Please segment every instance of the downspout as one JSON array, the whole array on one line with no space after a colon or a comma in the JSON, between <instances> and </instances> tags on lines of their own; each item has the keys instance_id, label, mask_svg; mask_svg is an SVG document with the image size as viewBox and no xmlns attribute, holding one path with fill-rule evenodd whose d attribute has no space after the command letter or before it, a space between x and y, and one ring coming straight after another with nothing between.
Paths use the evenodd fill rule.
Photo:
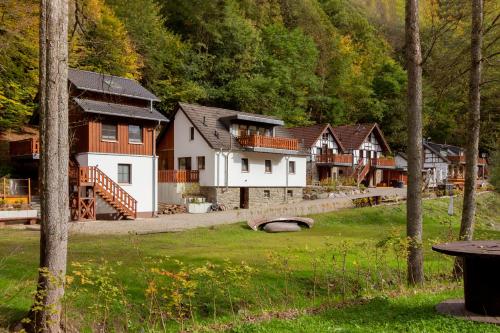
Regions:
<instances>
[{"instance_id":1,"label":"downspout","mask_svg":"<svg viewBox=\"0 0 500 333\"><path fill-rule=\"evenodd\" d=\"M217 190L219 189L220 185L220 157L222 154L222 148L220 148L220 150L217 154Z\"/></svg>"},{"instance_id":2,"label":"downspout","mask_svg":"<svg viewBox=\"0 0 500 333\"><path fill-rule=\"evenodd\" d=\"M232 149L232 142L233 136L230 131L229 136L230 134L230 143L229 150L224 154L225 158L225 190L227 193L228 189L228 183L229 175L228 177L229 167L229 154L231 153Z\"/></svg>"},{"instance_id":3,"label":"downspout","mask_svg":"<svg viewBox=\"0 0 500 333\"><path fill-rule=\"evenodd\" d=\"M153 163L152 162L153 174L152 181L153 183L152 214L155 218L157 216L156 211L157 213L157 202L158 192L157 175L156 154L156 140L155 136L156 132L156 128L160 128L160 122L159 120L157 125L154 129L153 127L152 139ZM152 100L151 102L151 107L152 105Z\"/></svg>"},{"instance_id":4,"label":"downspout","mask_svg":"<svg viewBox=\"0 0 500 333\"><path fill-rule=\"evenodd\" d=\"M283 201L287 202L287 197L289 181L289 158L290 158L287 154L285 157L286 164L285 168L286 174L285 193L284 192L285 198L285 200Z\"/></svg>"},{"instance_id":5,"label":"downspout","mask_svg":"<svg viewBox=\"0 0 500 333\"><path fill-rule=\"evenodd\" d=\"M228 175L229 155L230 152L229 151L225 153L223 153L225 160L225 190L227 193L228 189Z\"/></svg>"}]
</instances>

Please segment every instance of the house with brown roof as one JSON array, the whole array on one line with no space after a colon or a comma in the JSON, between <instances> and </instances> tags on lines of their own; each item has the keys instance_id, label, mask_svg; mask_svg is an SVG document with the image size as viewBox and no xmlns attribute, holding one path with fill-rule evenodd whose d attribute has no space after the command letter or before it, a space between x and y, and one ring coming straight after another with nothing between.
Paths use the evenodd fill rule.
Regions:
<instances>
[{"instance_id":1,"label":"house with brown roof","mask_svg":"<svg viewBox=\"0 0 500 333\"><path fill-rule=\"evenodd\" d=\"M70 202L71 216L73 220L92 220L97 218L120 219L134 219L138 217L151 217L157 213L157 161L155 141L157 127L168 120L154 108L153 103L160 100L136 81L131 79L82 70L69 69L68 74L69 95L70 147ZM38 165L40 147L37 135L24 140L10 142L10 154L12 162L21 169L26 165ZM38 176L36 171L33 177Z\"/></svg>"},{"instance_id":2,"label":"house with brown roof","mask_svg":"<svg viewBox=\"0 0 500 333\"><path fill-rule=\"evenodd\" d=\"M328 181L333 179L337 179L339 172L342 174L345 167L352 167L352 154L347 154L345 148L335 134L330 124L316 124L311 126L297 127L288 129L302 144L309 154L307 158L307 180L309 184L314 184L320 182Z\"/></svg>"},{"instance_id":3,"label":"house with brown roof","mask_svg":"<svg viewBox=\"0 0 500 333\"><path fill-rule=\"evenodd\" d=\"M301 144L284 125L283 121L275 117L220 108L183 103L179 104L170 122L157 139L157 148L159 159L160 202L176 203L181 199L179 196L189 183L199 188L198 192L210 202L224 205L227 209L263 206L285 202L296 202L302 200L303 189L306 185L306 153Z\"/></svg>"},{"instance_id":4,"label":"house with brown roof","mask_svg":"<svg viewBox=\"0 0 500 333\"><path fill-rule=\"evenodd\" d=\"M347 153L352 155L352 169L344 168L345 173L352 175L358 183L362 183L368 186L388 186L394 183L395 181L404 182L404 170L397 170L396 164L389 146L378 124L374 123L368 123L366 124L359 124L338 126L333 128L333 131L344 147Z\"/></svg>"}]
</instances>

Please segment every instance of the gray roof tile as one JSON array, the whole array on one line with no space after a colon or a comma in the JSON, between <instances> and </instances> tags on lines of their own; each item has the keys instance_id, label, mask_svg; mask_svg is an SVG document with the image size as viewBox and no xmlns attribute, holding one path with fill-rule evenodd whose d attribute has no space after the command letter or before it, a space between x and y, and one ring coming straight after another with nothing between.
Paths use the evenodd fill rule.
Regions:
<instances>
[{"instance_id":1,"label":"gray roof tile","mask_svg":"<svg viewBox=\"0 0 500 333\"><path fill-rule=\"evenodd\" d=\"M159 99L135 80L111 75L88 71L73 69L69 69L68 74L68 80L79 89L92 91L116 95L129 97L148 100L159 101Z\"/></svg>"},{"instance_id":2,"label":"gray roof tile","mask_svg":"<svg viewBox=\"0 0 500 333\"><path fill-rule=\"evenodd\" d=\"M91 100L87 99L73 98L73 99L85 112L94 113L112 116L116 116L139 119L152 120L157 121L168 122L168 119L159 112L153 108L152 111L148 108L107 102Z\"/></svg>"},{"instance_id":3,"label":"gray roof tile","mask_svg":"<svg viewBox=\"0 0 500 333\"><path fill-rule=\"evenodd\" d=\"M217 149L243 149L234 137L232 137L226 124L224 123L223 118L229 118L239 114L271 120L279 120L276 117L264 115L248 113L221 108L202 106L193 104L179 103L179 109L183 111L189 119L198 130L212 148ZM275 135L279 137L294 138L291 132L286 128L282 126L275 126ZM305 152L302 146L299 144L301 153Z\"/></svg>"}]
</instances>

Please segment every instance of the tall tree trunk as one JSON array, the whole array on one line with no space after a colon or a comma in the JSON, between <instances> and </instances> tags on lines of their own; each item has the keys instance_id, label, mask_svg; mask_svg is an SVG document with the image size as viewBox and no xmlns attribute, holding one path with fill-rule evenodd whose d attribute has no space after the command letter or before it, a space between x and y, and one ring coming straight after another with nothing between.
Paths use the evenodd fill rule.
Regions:
<instances>
[{"instance_id":1,"label":"tall tree trunk","mask_svg":"<svg viewBox=\"0 0 500 333\"><path fill-rule=\"evenodd\" d=\"M40 130L41 154L40 164L41 224L40 249L40 268L38 282L38 288L33 312L35 318L34 322L36 331L51 332L61 332L61 303L64 292L64 286L66 270L67 242L67 225L69 217L68 180L68 93L67 89L68 57L67 39L68 9L67 0L41 0L40 21L40 52L39 56L40 94Z\"/></svg>"},{"instance_id":2,"label":"tall tree trunk","mask_svg":"<svg viewBox=\"0 0 500 333\"><path fill-rule=\"evenodd\" d=\"M407 264L408 262L407 280L410 285L420 284L424 281L423 266L422 229L422 198L421 194L422 186L422 86L422 59L420 41L418 16L418 0L406 0L406 15L405 19L406 35L406 59L408 80L407 97L408 123L408 175L407 198L407 235L409 239Z\"/></svg>"},{"instance_id":3,"label":"tall tree trunk","mask_svg":"<svg viewBox=\"0 0 500 333\"><path fill-rule=\"evenodd\" d=\"M478 167L477 163L479 155L478 148L479 144L480 124L480 93L482 46L483 5L483 0L472 0L472 16L471 39L471 66L469 82L469 106L467 128L467 141L465 155L466 160L465 173L465 177L464 196L460 231L459 236L459 240L472 240L473 236L474 228L476 205L475 197L476 195L476 182L478 171ZM456 278L462 275L462 260L456 260L454 271Z\"/></svg>"}]
</instances>

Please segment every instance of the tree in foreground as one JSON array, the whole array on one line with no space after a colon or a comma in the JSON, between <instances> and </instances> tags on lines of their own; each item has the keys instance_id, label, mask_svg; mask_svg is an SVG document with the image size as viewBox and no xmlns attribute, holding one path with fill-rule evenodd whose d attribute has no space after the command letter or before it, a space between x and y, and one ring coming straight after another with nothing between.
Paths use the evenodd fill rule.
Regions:
<instances>
[{"instance_id":1,"label":"tree in foreground","mask_svg":"<svg viewBox=\"0 0 500 333\"><path fill-rule=\"evenodd\" d=\"M69 218L68 181L68 158L69 154L68 139L68 98L67 83L68 61L67 35L68 17L68 5L67 0L41 0L40 21L40 60L39 72L40 84L39 88L40 102L40 140L42 149L40 163L41 224L40 243L40 266L37 291L32 313L36 332L61 332L61 301L64 294L64 280L66 272L67 240L67 223Z\"/></svg>"},{"instance_id":2,"label":"tree in foreground","mask_svg":"<svg viewBox=\"0 0 500 333\"><path fill-rule=\"evenodd\" d=\"M422 198L421 194L422 174L421 170L422 166L422 61L419 26L418 0L406 0L405 32L406 46L406 60L408 81L407 94L408 128L408 139L407 143L408 167L407 206L407 236L409 240L407 264L408 264L407 280L410 285L422 284L424 279L423 268L422 227Z\"/></svg>"},{"instance_id":3,"label":"tree in foreground","mask_svg":"<svg viewBox=\"0 0 500 333\"><path fill-rule=\"evenodd\" d=\"M478 171L478 164L479 150L478 152L480 129L480 86L481 82L482 42L483 8L483 0L472 0L471 50L471 59L469 83L469 106L467 124L467 139L465 155L466 160L465 173L464 198L463 202L462 215L459 239L468 241L473 239L476 205L476 182ZM454 273L457 278L462 275L462 261L459 259L455 261Z\"/></svg>"}]
</instances>

